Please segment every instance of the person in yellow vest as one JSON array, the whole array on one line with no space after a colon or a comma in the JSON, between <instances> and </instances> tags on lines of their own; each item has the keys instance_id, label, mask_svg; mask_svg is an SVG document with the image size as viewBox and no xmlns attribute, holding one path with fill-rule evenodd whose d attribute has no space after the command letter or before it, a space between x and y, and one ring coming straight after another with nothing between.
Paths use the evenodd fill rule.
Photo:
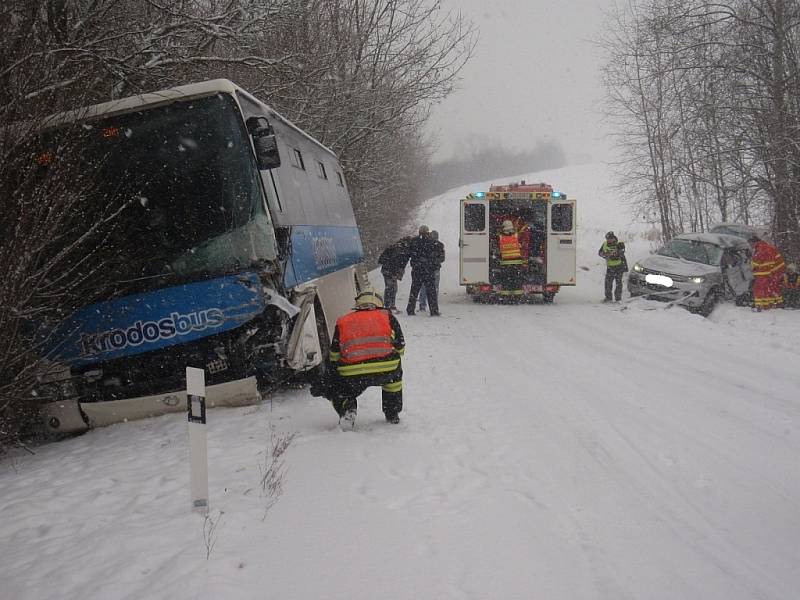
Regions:
<instances>
[{"instance_id":1,"label":"person in yellow vest","mask_svg":"<svg viewBox=\"0 0 800 600\"><path fill-rule=\"evenodd\" d=\"M783 296L785 308L800 308L800 277L798 277L797 267L795 263L791 263L786 266L786 271L783 278Z\"/></svg>"},{"instance_id":2,"label":"person in yellow vest","mask_svg":"<svg viewBox=\"0 0 800 600\"><path fill-rule=\"evenodd\" d=\"M497 238L498 248L497 256L500 269L500 283L502 287L501 295L510 296L522 294L521 284L524 272L527 268L528 261L524 251L520 236L511 220L504 220L501 226L501 230Z\"/></svg>"},{"instance_id":3,"label":"person in yellow vest","mask_svg":"<svg viewBox=\"0 0 800 600\"><path fill-rule=\"evenodd\" d=\"M382 408L387 422L397 425L403 406L401 357L404 353L405 343L400 324L391 312L383 308L383 301L380 295L372 291L364 291L356 297L354 310L338 319L330 348L330 360L332 371L326 394L340 418L340 427L344 430L354 430L357 411L357 399L369 386L382 386Z\"/></svg>"},{"instance_id":4,"label":"person in yellow vest","mask_svg":"<svg viewBox=\"0 0 800 600\"><path fill-rule=\"evenodd\" d=\"M604 302L611 302L613 292L613 300L619 302L622 297L622 286L623 274L628 271L628 266L625 254L625 246L624 242L619 241L613 231L608 231L605 237L605 240L598 253L600 257L605 259L607 268L605 278L605 295Z\"/></svg>"},{"instance_id":5,"label":"person in yellow vest","mask_svg":"<svg viewBox=\"0 0 800 600\"><path fill-rule=\"evenodd\" d=\"M500 266L518 266L525 265L528 261L523 257L522 250L522 246L519 235L514 226L512 220L505 220L502 225L501 233L498 240L500 255Z\"/></svg>"}]
</instances>

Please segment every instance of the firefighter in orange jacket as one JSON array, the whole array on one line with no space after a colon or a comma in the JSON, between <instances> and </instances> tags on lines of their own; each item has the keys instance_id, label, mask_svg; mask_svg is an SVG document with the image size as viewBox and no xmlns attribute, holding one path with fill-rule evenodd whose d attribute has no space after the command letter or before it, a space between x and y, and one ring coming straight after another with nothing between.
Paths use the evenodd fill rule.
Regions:
<instances>
[{"instance_id":1,"label":"firefighter in orange jacket","mask_svg":"<svg viewBox=\"0 0 800 600\"><path fill-rule=\"evenodd\" d=\"M500 262L501 266L521 266L527 264L527 259L523 255L523 249L519 234L516 230L511 220L505 220L502 225L501 233L498 238L500 254Z\"/></svg>"},{"instance_id":2,"label":"firefighter in orange jacket","mask_svg":"<svg viewBox=\"0 0 800 600\"><path fill-rule=\"evenodd\" d=\"M500 282L503 288L500 294L509 295L522 294L522 288L523 275L528 266L527 253L528 248L524 248L520 236L511 220L504 220L498 238L500 276Z\"/></svg>"},{"instance_id":3,"label":"firefighter in orange jacket","mask_svg":"<svg viewBox=\"0 0 800 600\"><path fill-rule=\"evenodd\" d=\"M357 407L357 397L369 387L381 385L382 389L382 407L386 420L393 424L399 423L399 414L402 410L402 374L401 359L405 345L403 334L398 321L389 311L384 309L382 297L373 291L365 291L357 296L354 311L338 319L336 325L330 349L330 361L335 369L326 394L340 418L340 425L343 430L354 429Z\"/></svg>"},{"instance_id":4,"label":"firefighter in orange jacket","mask_svg":"<svg viewBox=\"0 0 800 600\"><path fill-rule=\"evenodd\" d=\"M783 306L782 287L785 264L783 257L776 247L756 237L749 239L753 245L753 254L752 259L754 308L759 311Z\"/></svg>"}]
</instances>

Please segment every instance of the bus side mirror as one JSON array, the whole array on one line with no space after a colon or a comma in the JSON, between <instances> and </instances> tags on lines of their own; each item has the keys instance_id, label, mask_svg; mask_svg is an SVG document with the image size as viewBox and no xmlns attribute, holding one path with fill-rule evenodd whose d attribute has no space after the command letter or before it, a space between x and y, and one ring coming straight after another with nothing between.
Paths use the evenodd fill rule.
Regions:
<instances>
[{"instance_id":1,"label":"bus side mirror","mask_svg":"<svg viewBox=\"0 0 800 600\"><path fill-rule=\"evenodd\" d=\"M276 137L272 128L266 118L262 117L249 117L246 122L248 131L252 138L259 170L268 170L280 167L281 161L278 149Z\"/></svg>"}]
</instances>

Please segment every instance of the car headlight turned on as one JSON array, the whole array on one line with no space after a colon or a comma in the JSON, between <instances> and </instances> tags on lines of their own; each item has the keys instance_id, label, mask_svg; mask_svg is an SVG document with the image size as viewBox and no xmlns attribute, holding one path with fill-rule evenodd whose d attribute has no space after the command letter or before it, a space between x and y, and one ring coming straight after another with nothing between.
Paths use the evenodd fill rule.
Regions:
<instances>
[{"instance_id":1,"label":"car headlight turned on","mask_svg":"<svg viewBox=\"0 0 800 600\"><path fill-rule=\"evenodd\" d=\"M690 278L691 282L698 284L702 283L705 281L705 277L699 276L698 276Z\"/></svg>"},{"instance_id":2,"label":"car headlight turned on","mask_svg":"<svg viewBox=\"0 0 800 600\"><path fill-rule=\"evenodd\" d=\"M644 270L642 266L637 263L635 263L633 267L633 270L636 272L640 273Z\"/></svg>"}]
</instances>

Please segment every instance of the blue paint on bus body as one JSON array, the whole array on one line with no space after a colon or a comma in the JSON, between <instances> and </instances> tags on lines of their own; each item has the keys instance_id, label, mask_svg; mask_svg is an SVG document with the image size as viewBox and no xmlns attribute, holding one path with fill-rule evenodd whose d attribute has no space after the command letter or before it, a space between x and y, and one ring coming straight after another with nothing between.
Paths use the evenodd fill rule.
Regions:
<instances>
[{"instance_id":1,"label":"blue paint on bus body","mask_svg":"<svg viewBox=\"0 0 800 600\"><path fill-rule=\"evenodd\" d=\"M53 333L52 338L55 342L48 356L73 366L83 366L187 343L239 327L263 312L265 306L262 286L256 273L245 272L240 274L161 289L86 306L75 313Z\"/></svg>"},{"instance_id":2,"label":"blue paint on bus body","mask_svg":"<svg viewBox=\"0 0 800 600\"><path fill-rule=\"evenodd\" d=\"M244 272L213 279L165 288L90 305L79 310L55 330L51 338L53 342L48 356L74 367L79 367L188 343L234 329L261 314L266 306L258 273ZM321 226L294 226L292 230L290 259L284 277L284 285L289 288L357 264L364 256L357 227Z\"/></svg>"},{"instance_id":3,"label":"blue paint on bus body","mask_svg":"<svg viewBox=\"0 0 800 600\"><path fill-rule=\"evenodd\" d=\"M289 288L355 265L363 259L363 249L358 229L354 226L320 226L294 225L292 229L291 239L290 262L284 277L284 285Z\"/></svg>"}]
</instances>

